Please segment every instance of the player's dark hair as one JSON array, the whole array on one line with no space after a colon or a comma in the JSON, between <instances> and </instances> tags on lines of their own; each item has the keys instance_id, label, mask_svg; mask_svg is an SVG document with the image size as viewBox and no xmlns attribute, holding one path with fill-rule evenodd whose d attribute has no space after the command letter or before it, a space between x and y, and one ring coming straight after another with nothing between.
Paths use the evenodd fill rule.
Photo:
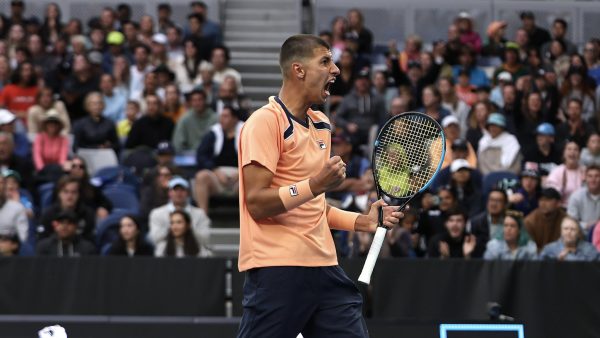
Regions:
<instances>
[{"instance_id":1,"label":"player's dark hair","mask_svg":"<svg viewBox=\"0 0 600 338\"><path fill-rule=\"evenodd\" d=\"M279 63L284 78L287 78L287 71L291 63L295 61L301 61L313 56L314 50L315 48L322 47L330 49L330 46L323 40L317 36L306 34L300 34L289 37L282 45L280 54Z\"/></svg>"}]
</instances>

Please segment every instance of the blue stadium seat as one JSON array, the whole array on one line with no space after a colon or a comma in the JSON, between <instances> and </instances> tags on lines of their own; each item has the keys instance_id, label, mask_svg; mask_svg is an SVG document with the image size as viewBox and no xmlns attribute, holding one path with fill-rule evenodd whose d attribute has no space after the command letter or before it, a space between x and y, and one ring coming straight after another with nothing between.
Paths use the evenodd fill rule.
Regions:
<instances>
[{"instance_id":1,"label":"blue stadium seat","mask_svg":"<svg viewBox=\"0 0 600 338\"><path fill-rule=\"evenodd\" d=\"M488 174L483 177L483 182L482 191L484 196L487 197L489 191L495 187L500 183L503 185L510 184L518 183L519 177L515 174L511 172L500 171L498 172L492 172Z\"/></svg>"},{"instance_id":2,"label":"blue stadium seat","mask_svg":"<svg viewBox=\"0 0 600 338\"><path fill-rule=\"evenodd\" d=\"M53 182L49 182L41 185L38 188L38 192L40 200L39 213L43 212L43 210L51 205L53 201L53 196L54 184Z\"/></svg>"},{"instance_id":3,"label":"blue stadium seat","mask_svg":"<svg viewBox=\"0 0 600 338\"><path fill-rule=\"evenodd\" d=\"M121 218L129 213L123 210L114 210L108 216L97 224L96 229L96 241L97 247L103 249L105 245L113 242L119 235L119 222Z\"/></svg>"},{"instance_id":4,"label":"blue stadium seat","mask_svg":"<svg viewBox=\"0 0 600 338\"><path fill-rule=\"evenodd\" d=\"M100 254L100 255L105 256L107 256L110 251L112 247L112 241L111 243L107 243L101 247Z\"/></svg>"},{"instance_id":5,"label":"blue stadium seat","mask_svg":"<svg viewBox=\"0 0 600 338\"><path fill-rule=\"evenodd\" d=\"M131 214L138 214L140 209L138 197L136 193L129 188L126 188L120 185L114 185L106 188L102 190L103 194L110 200L114 208L114 209L121 210Z\"/></svg>"},{"instance_id":6,"label":"blue stadium seat","mask_svg":"<svg viewBox=\"0 0 600 338\"><path fill-rule=\"evenodd\" d=\"M138 190L140 183L140 179L136 176L131 168L121 165L117 165L119 166L106 167L99 170L94 177L93 180L98 182L99 185L104 188L105 187L116 184L121 185L128 185L132 187L136 191Z\"/></svg>"}]
</instances>

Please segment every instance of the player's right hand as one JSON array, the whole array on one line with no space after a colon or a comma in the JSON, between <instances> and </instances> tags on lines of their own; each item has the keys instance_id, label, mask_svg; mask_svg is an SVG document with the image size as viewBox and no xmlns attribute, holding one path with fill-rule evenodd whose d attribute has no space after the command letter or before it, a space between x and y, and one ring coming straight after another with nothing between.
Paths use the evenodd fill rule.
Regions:
<instances>
[{"instance_id":1,"label":"player's right hand","mask_svg":"<svg viewBox=\"0 0 600 338\"><path fill-rule=\"evenodd\" d=\"M315 176L311 178L309 182L311 190L315 196L325 192L330 191L340 185L346 179L346 164L342 160L340 156L332 156L327 162L321 171Z\"/></svg>"}]
</instances>

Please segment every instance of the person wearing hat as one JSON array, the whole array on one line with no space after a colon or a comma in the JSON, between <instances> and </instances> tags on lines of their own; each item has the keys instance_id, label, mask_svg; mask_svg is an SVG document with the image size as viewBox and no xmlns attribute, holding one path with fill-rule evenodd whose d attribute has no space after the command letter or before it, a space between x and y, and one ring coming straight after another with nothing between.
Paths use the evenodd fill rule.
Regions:
<instances>
[{"instance_id":1,"label":"person wearing hat","mask_svg":"<svg viewBox=\"0 0 600 338\"><path fill-rule=\"evenodd\" d=\"M43 239L38 242L36 249L36 254L42 256L69 257L76 257L93 255L97 255L97 250L94 244L77 233L79 218L73 211L65 210L56 214L52 221L53 232L51 236Z\"/></svg>"},{"instance_id":2,"label":"person wearing hat","mask_svg":"<svg viewBox=\"0 0 600 338\"><path fill-rule=\"evenodd\" d=\"M469 217L473 217L483 211L484 207L483 202L483 196L481 188L481 184L480 175L472 175L476 169L467 160L460 158L451 162L450 169L451 178L449 183L456 195L457 200Z\"/></svg>"},{"instance_id":3,"label":"person wearing hat","mask_svg":"<svg viewBox=\"0 0 600 338\"><path fill-rule=\"evenodd\" d=\"M165 65L168 63L167 48L168 41L166 35L162 33L156 33L152 36L151 43L151 64L157 67L161 65Z\"/></svg>"},{"instance_id":4,"label":"person wearing hat","mask_svg":"<svg viewBox=\"0 0 600 338\"><path fill-rule=\"evenodd\" d=\"M565 210L561 206L561 195L555 188L543 188L540 192L538 201L539 206L527 215L524 221L525 227L530 236L536 243L539 251L547 244L560 238L560 224L566 215Z\"/></svg>"},{"instance_id":5,"label":"person wearing hat","mask_svg":"<svg viewBox=\"0 0 600 338\"><path fill-rule=\"evenodd\" d=\"M444 117L441 123L443 129L446 137L446 153L443 164L442 163L442 168L446 168L456 159L453 153L454 148L453 144L456 140L460 140L461 131L459 121L454 115L449 115ZM467 142L463 142L466 147L467 151L466 159L472 168L477 168L477 156L472 146Z\"/></svg>"},{"instance_id":6,"label":"person wearing hat","mask_svg":"<svg viewBox=\"0 0 600 338\"><path fill-rule=\"evenodd\" d=\"M17 172L13 170L9 169L5 169L0 172L5 179L5 192L7 199L19 202L24 206L27 214L28 220L32 220L34 216L33 210L34 208L33 201L31 197L28 193L24 194L22 193L20 185L21 183L21 175Z\"/></svg>"},{"instance_id":7,"label":"person wearing hat","mask_svg":"<svg viewBox=\"0 0 600 338\"><path fill-rule=\"evenodd\" d=\"M479 168L483 175L496 171L510 171L514 173L518 173L521 165L520 145L515 136L506 131L506 119L503 114L495 113L491 113L486 122L486 131L483 136L479 141L478 152Z\"/></svg>"},{"instance_id":8,"label":"person wearing hat","mask_svg":"<svg viewBox=\"0 0 600 338\"><path fill-rule=\"evenodd\" d=\"M368 140L370 128L375 124L378 124L379 120L383 118L386 111L384 99L378 95L374 95L371 91L370 73L369 69L362 69L356 76L354 82L354 86L350 93L344 96L338 107L336 118L336 126L343 129L352 139L355 145L366 144Z\"/></svg>"},{"instance_id":9,"label":"person wearing hat","mask_svg":"<svg viewBox=\"0 0 600 338\"><path fill-rule=\"evenodd\" d=\"M70 143L67 137L61 134L63 127L62 121L59 113L52 109L47 112L42 121L42 131L36 135L33 144L33 159L35 168L38 172L48 165L57 165L62 166L67 159L69 151Z\"/></svg>"},{"instance_id":10,"label":"person wearing hat","mask_svg":"<svg viewBox=\"0 0 600 338\"><path fill-rule=\"evenodd\" d=\"M520 13L520 18L522 22L522 27L528 35L529 45L534 48L539 50L542 45L551 40L550 33L546 30L536 25L534 13L530 11L524 11Z\"/></svg>"},{"instance_id":11,"label":"person wearing hat","mask_svg":"<svg viewBox=\"0 0 600 338\"><path fill-rule=\"evenodd\" d=\"M497 107L503 108L504 104L503 93L503 89L505 85L513 83L513 77L510 72L504 71L498 73L495 79L496 86L491 90L490 95L490 101L494 103Z\"/></svg>"},{"instance_id":12,"label":"person wearing hat","mask_svg":"<svg viewBox=\"0 0 600 338\"><path fill-rule=\"evenodd\" d=\"M537 171L533 169L524 169L520 175L520 185L513 191L509 192L508 196L511 209L519 211L523 213L523 216L527 216L531 212L538 207L538 202L541 184L539 175Z\"/></svg>"},{"instance_id":13,"label":"person wearing hat","mask_svg":"<svg viewBox=\"0 0 600 338\"><path fill-rule=\"evenodd\" d=\"M481 38L478 33L474 30L473 23L473 18L468 12L464 11L459 13L458 17L455 20L455 24L459 31L460 36L460 40L462 44L467 46L477 53L480 53L482 49L482 43Z\"/></svg>"},{"instance_id":14,"label":"person wearing hat","mask_svg":"<svg viewBox=\"0 0 600 338\"><path fill-rule=\"evenodd\" d=\"M530 167L534 168L538 171L540 176L547 176L549 172L561 163L561 155L555 144L555 129L552 124L545 122L538 125L535 130L535 143L525 147L523 161L525 167Z\"/></svg>"},{"instance_id":15,"label":"person wearing hat","mask_svg":"<svg viewBox=\"0 0 600 338\"><path fill-rule=\"evenodd\" d=\"M104 73L111 73L112 75L113 69L114 61L116 57L123 56L128 60L131 61L133 58L129 50L125 45L125 38L124 34L118 31L114 30L109 32L106 36L106 43L108 47L103 55L102 65L102 69Z\"/></svg>"},{"instance_id":16,"label":"person wearing hat","mask_svg":"<svg viewBox=\"0 0 600 338\"><path fill-rule=\"evenodd\" d=\"M31 148L29 140L27 136L22 132L18 132L16 124L21 123L14 114L8 110L0 108L0 132L4 132L9 134L12 136L14 145L14 151L15 155L25 159L30 158L31 154Z\"/></svg>"},{"instance_id":17,"label":"person wearing hat","mask_svg":"<svg viewBox=\"0 0 600 338\"><path fill-rule=\"evenodd\" d=\"M28 122L27 123L27 130L28 134L36 134L42 130L42 126L45 115L51 110L55 112L59 115L63 125L62 134L66 136L71 132L71 125L69 116L64 103L62 101L54 99L54 93L50 87L41 87L36 98L36 104L29 108L27 115Z\"/></svg>"},{"instance_id":18,"label":"person wearing hat","mask_svg":"<svg viewBox=\"0 0 600 338\"><path fill-rule=\"evenodd\" d=\"M505 47L503 57L503 61L502 65L495 70L492 78L496 79L501 72L507 72L511 74L512 80L516 82L521 76L529 75L529 72L526 66L521 62L519 54L519 48L517 44L513 42L508 42Z\"/></svg>"},{"instance_id":19,"label":"person wearing hat","mask_svg":"<svg viewBox=\"0 0 600 338\"><path fill-rule=\"evenodd\" d=\"M204 257L212 255L210 248L209 231L211 222L204 210L200 208L190 205L190 187L187 180L179 176L175 176L169 180L168 189L169 202L165 205L159 207L152 210L149 215L149 230L148 237L156 247L164 247L170 227L170 214L176 210L181 210L187 212L191 218L191 225L194 235L200 246L200 256Z\"/></svg>"},{"instance_id":20,"label":"person wearing hat","mask_svg":"<svg viewBox=\"0 0 600 338\"><path fill-rule=\"evenodd\" d=\"M504 54L504 50L507 39L505 38L505 34L507 25L507 21L492 21L488 26L486 32L488 38L488 42L484 46L482 50L482 56L502 58Z\"/></svg>"}]
</instances>

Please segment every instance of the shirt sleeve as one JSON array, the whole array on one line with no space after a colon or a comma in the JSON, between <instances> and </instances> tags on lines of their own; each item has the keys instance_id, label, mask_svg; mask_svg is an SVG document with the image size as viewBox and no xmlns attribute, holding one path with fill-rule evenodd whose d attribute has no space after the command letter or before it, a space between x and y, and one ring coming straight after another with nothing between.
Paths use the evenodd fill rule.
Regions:
<instances>
[{"instance_id":1,"label":"shirt sleeve","mask_svg":"<svg viewBox=\"0 0 600 338\"><path fill-rule=\"evenodd\" d=\"M263 166L275 174L277 165L282 148L282 144L283 136L280 132L278 124L275 116L266 112L258 111L246 122L241 132L240 141L241 167L245 166L253 162L256 162Z\"/></svg>"}]
</instances>

